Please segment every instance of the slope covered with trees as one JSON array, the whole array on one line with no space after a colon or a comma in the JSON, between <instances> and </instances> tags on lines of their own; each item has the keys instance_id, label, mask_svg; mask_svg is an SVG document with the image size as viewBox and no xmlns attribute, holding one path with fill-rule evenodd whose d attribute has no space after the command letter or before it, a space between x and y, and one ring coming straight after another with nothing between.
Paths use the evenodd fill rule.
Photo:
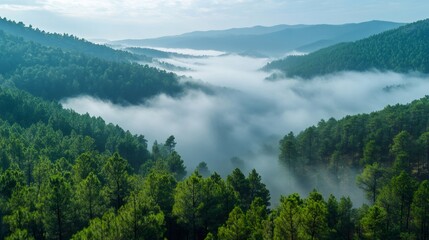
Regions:
<instances>
[{"instance_id":1,"label":"slope covered with trees","mask_svg":"<svg viewBox=\"0 0 429 240\"><path fill-rule=\"evenodd\" d=\"M350 168L356 168L361 172L357 178L357 184L366 194L369 206L365 205L359 209L353 229L358 229L359 239L428 239L429 235L429 187L429 96L405 105L389 106L378 112L353 116L348 116L340 120L331 119L319 122L319 124L306 129L296 136L291 132L280 141L280 152L279 161L294 175L299 176L300 181L309 181L313 173L321 169L326 169L336 181L342 181ZM350 239L350 237L339 239Z\"/></svg>"},{"instance_id":2,"label":"slope covered with trees","mask_svg":"<svg viewBox=\"0 0 429 240\"><path fill-rule=\"evenodd\" d=\"M224 240L259 239L273 240L288 239L429 239L429 96L405 105L388 106L383 111L346 117L340 120L330 119L307 129L296 136L291 132L281 140L279 162L302 182L308 181L315 169L327 169L337 182L342 181L345 170L355 166L360 172L356 182L366 193L368 203L356 209L348 196L338 199L332 195L326 198L315 189L305 198L294 192L281 197L278 206L270 206L270 193L255 169L246 174L237 168L223 179L219 174L210 172L206 163L201 162L195 171L189 174L180 155L176 150L176 138L170 135L163 143L155 142L149 152L144 136L136 135L96 118L66 110L54 100L78 94L88 94L118 102L137 102L161 92L177 95L182 89L175 75L140 65L109 61L42 45L0 32L0 239L179 239L220 239Z\"/></svg>"},{"instance_id":3,"label":"slope covered with trees","mask_svg":"<svg viewBox=\"0 0 429 240\"><path fill-rule=\"evenodd\" d=\"M343 43L322 49L304 56L290 56L284 59L271 62L264 67L265 70L269 70L278 69L282 71L289 77L294 77L311 78L320 75L328 74L343 71L367 71L371 70L390 71L405 73L416 71L423 73L429 73L429 60L426 55L429 51L429 19L420 21L378 34L371 37L350 43Z\"/></svg>"},{"instance_id":4,"label":"slope covered with trees","mask_svg":"<svg viewBox=\"0 0 429 240\"><path fill-rule=\"evenodd\" d=\"M130 103L137 104L150 97L163 93L174 96L183 90L183 86L179 84L177 76L171 73L135 63L108 61L75 52L65 52L58 48L46 47L32 42L24 41L23 39L0 32L0 82L7 82L36 96L51 100L58 100L69 97L85 94L119 103Z\"/></svg>"},{"instance_id":5,"label":"slope covered with trees","mask_svg":"<svg viewBox=\"0 0 429 240\"><path fill-rule=\"evenodd\" d=\"M205 163L201 163L195 172L186 177L187 172L180 155L175 151L176 141L173 135L163 143L154 143L150 152L143 136L133 135L100 119L62 109L60 105L37 98L17 89L1 87L0 92L0 208L1 222L0 237L8 239L228 239L397 239L427 239L429 218L429 190L427 165L429 143L428 136L429 96L406 105L390 106L379 112L347 117L341 120L321 121L317 127L310 127L295 137L291 132L280 143L280 161L298 175L311 172L313 168L327 168L334 172L351 165L357 165L364 169L356 181L368 195L368 204L356 209L348 197L337 198L331 195L325 198L315 189L306 198L294 193L281 197L279 205L270 208L270 194L257 171L253 170L246 175L237 168L223 180L217 173L210 173Z\"/></svg>"},{"instance_id":6,"label":"slope covered with trees","mask_svg":"<svg viewBox=\"0 0 429 240\"><path fill-rule=\"evenodd\" d=\"M37 28L34 28L30 25L25 27L24 23L12 21L5 18L0 18L0 30L10 35L16 36L28 41L55 48L59 48L64 51L84 53L90 56L97 57L105 60L116 61L145 60L149 60L151 59L140 55L139 57L124 51L115 50L106 46L95 44L86 40L78 38L75 36L67 34L49 33Z\"/></svg>"},{"instance_id":7,"label":"slope covered with trees","mask_svg":"<svg viewBox=\"0 0 429 240\"><path fill-rule=\"evenodd\" d=\"M317 126L309 127L296 136L292 132L286 135L281 141L281 160L288 166L300 172L310 172L305 170L305 166L328 166L335 169L340 169L345 166L353 166L362 167L368 164L378 163L387 166L392 166L399 157L409 172L420 178L429 178L429 157L428 153L429 147L425 140L429 126L429 96L405 105L388 106L380 111L367 114L361 114L353 116L348 116L340 120L331 119L320 121ZM403 151L407 151L404 156Z\"/></svg>"}]
</instances>

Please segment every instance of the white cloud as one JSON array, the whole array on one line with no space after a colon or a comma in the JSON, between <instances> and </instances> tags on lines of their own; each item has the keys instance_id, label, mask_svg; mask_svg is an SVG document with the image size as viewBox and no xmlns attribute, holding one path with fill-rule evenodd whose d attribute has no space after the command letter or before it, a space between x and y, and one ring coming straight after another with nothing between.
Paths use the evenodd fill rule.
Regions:
<instances>
[{"instance_id":1,"label":"white cloud","mask_svg":"<svg viewBox=\"0 0 429 240\"><path fill-rule=\"evenodd\" d=\"M35 6L19 4L0 4L0 8L1 10L12 11L27 11L42 10L43 8L39 6Z\"/></svg>"},{"instance_id":2,"label":"white cloud","mask_svg":"<svg viewBox=\"0 0 429 240\"><path fill-rule=\"evenodd\" d=\"M245 27L257 25L294 24L339 23L368 21L375 19L404 22L408 22L426 18L429 2L424 0L397 1L388 3L381 0L344 1L336 0L325 1L315 0L304 1L300 0L72 0L5 0L0 2L0 15L29 24L35 25L44 30L70 33L81 37L94 38L122 39L127 38L147 38L178 34L191 31L200 30L222 29L236 27ZM42 12L48 17L42 16Z\"/></svg>"}]
</instances>

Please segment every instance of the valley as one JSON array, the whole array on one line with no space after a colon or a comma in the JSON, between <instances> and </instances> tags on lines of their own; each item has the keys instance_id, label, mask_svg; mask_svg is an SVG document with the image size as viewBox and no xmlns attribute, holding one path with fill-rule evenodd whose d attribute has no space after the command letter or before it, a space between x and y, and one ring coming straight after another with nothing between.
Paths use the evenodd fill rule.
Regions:
<instances>
[{"instance_id":1,"label":"valley","mask_svg":"<svg viewBox=\"0 0 429 240\"><path fill-rule=\"evenodd\" d=\"M197 240L262 239L271 240L294 239L429 239L429 224L429 83L427 53L429 27L427 19L406 23L399 18L394 21L368 20L355 23L318 24L283 24L198 31L155 38L117 38L98 44L68 33L53 33L3 17L0 21L0 239L190 239ZM68 12L79 5L66 5L69 9L58 10L56 0L51 2L0 4L0 11L54 11L60 16L93 22L104 14L81 18ZM164 5L177 14L192 6L199 11L184 14L190 19L202 12L211 17L208 10L191 1L184 5L179 1ZM110 9L109 17L115 18L117 10L127 7L118 2L106 1L99 10ZM241 2L228 4L221 2L211 3L210 9L221 5L225 8L243 4L251 9L252 3ZM124 22L117 19L111 27L115 29ZM129 9L131 19L140 14ZM90 2L86 2L88 9L98 8ZM182 16L177 26L188 20ZM161 4L153 2L151 11ZM137 8L143 6L128 2Z\"/></svg>"}]
</instances>

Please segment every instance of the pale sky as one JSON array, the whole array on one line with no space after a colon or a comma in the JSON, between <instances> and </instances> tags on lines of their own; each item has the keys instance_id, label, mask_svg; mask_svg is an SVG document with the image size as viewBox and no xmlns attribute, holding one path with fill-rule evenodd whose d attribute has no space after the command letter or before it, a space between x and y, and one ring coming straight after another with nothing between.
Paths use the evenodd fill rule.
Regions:
<instances>
[{"instance_id":1,"label":"pale sky","mask_svg":"<svg viewBox=\"0 0 429 240\"><path fill-rule=\"evenodd\" d=\"M258 25L269 26L279 24L314 24L318 23L337 24L375 20L382 20L400 22L411 22L428 18L429 0L394 0L390 1L376 0L0 0L0 16L23 22L27 25L31 24L35 27L51 32L68 33L81 37L92 39L100 38L114 40L128 38L146 38L178 34L198 30L225 29L235 27L246 27Z\"/></svg>"}]
</instances>

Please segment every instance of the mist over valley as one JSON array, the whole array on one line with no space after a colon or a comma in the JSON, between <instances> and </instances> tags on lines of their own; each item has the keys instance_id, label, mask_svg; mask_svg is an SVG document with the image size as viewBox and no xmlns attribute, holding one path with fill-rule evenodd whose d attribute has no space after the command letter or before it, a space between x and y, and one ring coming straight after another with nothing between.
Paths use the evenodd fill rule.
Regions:
<instances>
[{"instance_id":1,"label":"mist over valley","mask_svg":"<svg viewBox=\"0 0 429 240\"><path fill-rule=\"evenodd\" d=\"M301 187L278 162L279 149L278 144L282 136L292 131L297 134L312 125L316 125L322 119L337 118L380 110L387 105L404 104L426 95L429 88L428 76L419 74L400 74L389 72L345 72L319 77L309 80L288 78L275 81L265 80L272 73L259 70L267 63L269 59L247 57L231 54L200 58L178 58L160 59L163 61L193 70L177 72L182 77L181 81L189 81L204 85L213 90L210 94L197 90L189 90L182 97L174 98L161 94L145 102L145 104L125 107L88 96L66 99L62 101L63 106L81 113L88 113L94 116L99 116L130 131L134 134L143 134L151 147L155 140L162 142L171 135L175 136L178 142L177 149L183 158L190 174L200 162L205 161L210 169L226 176L237 166L248 172L254 168L262 175L264 181L269 187L275 200L280 195L295 192L306 193L315 188L327 193L334 193L338 196L349 195L358 204L363 202L363 193L356 186L354 180L357 172L351 172L346 186L336 186L334 182L326 182L328 173L314 173L323 176L321 182L314 182ZM238 158L243 160L237 165L232 158Z\"/></svg>"},{"instance_id":2,"label":"mist over valley","mask_svg":"<svg viewBox=\"0 0 429 240\"><path fill-rule=\"evenodd\" d=\"M429 240L429 57L429 19L424 19L429 3L421 0L404 2L368 1L351 2L345 1L238 1L66 0L16 1L0 2L0 160L0 239L78 239L231 240L317 240L371 240L392 239Z\"/></svg>"}]
</instances>

